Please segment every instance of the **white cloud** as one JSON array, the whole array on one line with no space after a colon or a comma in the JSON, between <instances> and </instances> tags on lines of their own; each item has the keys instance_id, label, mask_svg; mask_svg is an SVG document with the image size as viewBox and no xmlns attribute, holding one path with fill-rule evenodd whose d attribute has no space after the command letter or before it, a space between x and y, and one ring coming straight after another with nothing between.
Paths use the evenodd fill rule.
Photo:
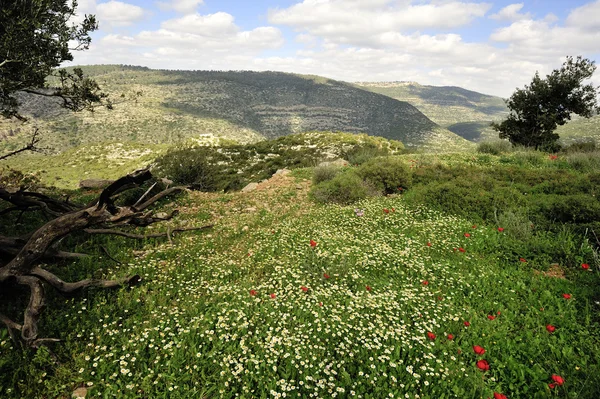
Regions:
<instances>
[{"instance_id":1,"label":"white cloud","mask_svg":"<svg viewBox=\"0 0 600 399\"><path fill-rule=\"evenodd\" d=\"M96 6L96 13L100 26L105 24L109 26L118 27L131 25L140 20L144 17L144 11L141 7L118 1L112 0L106 3L101 3Z\"/></svg>"},{"instance_id":2,"label":"white cloud","mask_svg":"<svg viewBox=\"0 0 600 399\"><path fill-rule=\"evenodd\" d=\"M165 21L161 24L161 28L153 31L147 30L133 35L113 34L107 35L98 41L93 42L89 51L76 55L76 62L81 64L92 63L117 63L143 65L156 68L175 69L232 69L242 61L249 65L253 57L259 56L262 51L280 47L284 42L283 36L277 27L259 27L246 31L242 30L235 24L233 16L223 12L204 16L196 14Z\"/></svg>"},{"instance_id":3,"label":"white cloud","mask_svg":"<svg viewBox=\"0 0 600 399\"><path fill-rule=\"evenodd\" d=\"M224 12L204 15L194 12L161 22L159 30L132 30L132 34L110 34L93 42L89 51L74 54L78 64L103 63L122 63L169 69L272 70L320 75L348 81L373 81L412 80L424 84L460 86L485 93L507 96L516 88L528 83L537 69L543 75L560 66L566 55L594 56L599 53L600 29L590 29L594 22L584 18L599 1L572 11L565 24L560 23L551 13L538 20L522 13L522 7L503 8L498 14L513 18L510 23L494 31L490 37L471 42L460 36L452 27L468 24L479 19L482 24L490 5L444 0L305 0L285 9L270 10L268 19L272 22L290 26L296 30L295 43L301 49L294 53L284 47L285 53L275 53L285 42L281 31L274 26L262 26L252 29L243 29L237 25L233 16ZM88 0L88 6L96 3Z\"/></svg>"},{"instance_id":4,"label":"white cloud","mask_svg":"<svg viewBox=\"0 0 600 399\"><path fill-rule=\"evenodd\" d=\"M375 0L371 1L357 0L305 0L286 9L275 9L269 10L268 19L270 23L290 26L300 31L341 43L367 45L383 33L394 32L403 32L418 29L449 29L467 25L472 22L475 18L484 16L492 5L485 3L472 3L453 1L411 5L409 1Z\"/></svg>"},{"instance_id":5,"label":"white cloud","mask_svg":"<svg viewBox=\"0 0 600 399\"><path fill-rule=\"evenodd\" d=\"M567 25L591 31L596 30L596 31L600 30L600 0L598 0L575 9L570 13L566 21Z\"/></svg>"},{"instance_id":6,"label":"white cloud","mask_svg":"<svg viewBox=\"0 0 600 399\"><path fill-rule=\"evenodd\" d=\"M210 14L205 16L198 14L187 15L181 18L168 20L161 24L161 28L174 32L182 32L205 36L209 36L230 35L238 32L238 28L234 22L234 17L227 13L219 12L214 14Z\"/></svg>"},{"instance_id":7,"label":"white cloud","mask_svg":"<svg viewBox=\"0 0 600 399\"><path fill-rule=\"evenodd\" d=\"M169 2L157 2L158 6L163 10L174 10L180 13L187 14L195 13L198 7L205 2L202 0L172 0Z\"/></svg>"},{"instance_id":8,"label":"white cloud","mask_svg":"<svg viewBox=\"0 0 600 399\"><path fill-rule=\"evenodd\" d=\"M522 3L518 3L516 4L512 4L507 6L503 8L497 13L490 16L491 19L502 21L510 21L512 22L531 18L531 13L522 14L518 12L523 8L524 4Z\"/></svg>"}]
</instances>

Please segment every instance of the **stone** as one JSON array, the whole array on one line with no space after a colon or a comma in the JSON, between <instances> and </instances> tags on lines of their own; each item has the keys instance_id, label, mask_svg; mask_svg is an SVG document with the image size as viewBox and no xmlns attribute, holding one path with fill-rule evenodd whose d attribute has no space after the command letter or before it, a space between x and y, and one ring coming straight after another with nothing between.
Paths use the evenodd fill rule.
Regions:
<instances>
[{"instance_id":1,"label":"stone","mask_svg":"<svg viewBox=\"0 0 600 399\"><path fill-rule=\"evenodd\" d=\"M349 166L349 162L343 159L339 158L332 161L328 161L322 162L317 166L321 167L332 166L340 167Z\"/></svg>"},{"instance_id":2,"label":"stone","mask_svg":"<svg viewBox=\"0 0 600 399\"><path fill-rule=\"evenodd\" d=\"M79 187L83 189L93 189L104 188L108 186L114 182L114 180L98 179L86 179L79 182Z\"/></svg>"},{"instance_id":3,"label":"stone","mask_svg":"<svg viewBox=\"0 0 600 399\"><path fill-rule=\"evenodd\" d=\"M284 176L292 172L291 171L291 170L284 168L285 169L280 169L275 172L274 176L279 175Z\"/></svg>"},{"instance_id":4,"label":"stone","mask_svg":"<svg viewBox=\"0 0 600 399\"><path fill-rule=\"evenodd\" d=\"M241 192L245 193L254 191L258 187L258 183L252 182L254 183L250 183L241 190Z\"/></svg>"},{"instance_id":5,"label":"stone","mask_svg":"<svg viewBox=\"0 0 600 399\"><path fill-rule=\"evenodd\" d=\"M77 388L72 394L72 398L77 399L82 399L86 398L87 393L87 389L83 387L79 387L81 388Z\"/></svg>"}]
</instances>

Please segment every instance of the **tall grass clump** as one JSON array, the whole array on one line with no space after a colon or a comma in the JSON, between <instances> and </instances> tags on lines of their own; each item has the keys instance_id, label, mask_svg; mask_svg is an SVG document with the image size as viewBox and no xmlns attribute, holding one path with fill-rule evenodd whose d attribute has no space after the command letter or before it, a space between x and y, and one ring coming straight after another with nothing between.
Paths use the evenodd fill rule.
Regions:
<instances>
[{"instance_id":1,"label":"tall grass clump","mask_svg":"<svg viewBox=\"0 0 600 399\"><path fill-rule=\"evenodd\" d=\"M358 175L371 185L380 191L386 194L396 193L404 190L411 186L412 180L412 173L407 163L399 157L380 157L371 159L360 166L357 171Z\"/></svg>"},{"instance_id":2,"label":"tall grass clump","mask_svg":"<svg viewBox=\"0 0 600 399\"><path fill-rule=\"evenodd\" d=\"M478 144L476 150L480 153L490 154L495 155L499 155L503 153L511 152L512 147L511 143L505 140L497 140L495 141L485 141Z\"/></svg>"},{"instance_id":3,"label":"tall grass clump","mask_svg":"<svg viewBox=\"0 0 600 399\"><path fill-rule=\"evenodd\" d=\"M314 185L327 181L331 180L343 169L339 166L333 165L322 165L314 168L313 176L312 180Z\"/></svg>"},{"instance_id":4,"label":"tall grass clump","mask_svg":"<svg viewBox=\"0 0 600 399\"><path fill-rule=\"evenodd\" d=\"M333 203L345 205L353 203L360 200L377 194L377 190L370 186L353 170L349 170L336 174L332 179L324 181L314 186L310 193L311 197L317 202L322 203Z\"/></svg>"}]
</instances>

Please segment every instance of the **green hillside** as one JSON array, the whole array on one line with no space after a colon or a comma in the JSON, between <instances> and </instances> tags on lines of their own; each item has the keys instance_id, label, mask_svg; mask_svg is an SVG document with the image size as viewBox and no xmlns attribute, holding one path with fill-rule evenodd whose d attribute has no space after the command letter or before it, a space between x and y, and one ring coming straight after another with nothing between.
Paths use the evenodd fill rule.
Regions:
<instances>
[{"instance_id":1,"label":"green hillside","mask_svg":"<svg viewBox=\"0 0 600 399\"><path fill-rule=\"evenodd\" d=\"M430 119L439 125L447 128L457 123L490 121L500 119L507 113L507 109L502 99L498 97L483 94L453 86L441 87L421 85L415 82L361 82L356 85L373 92L385 95L401 101L409 102L426 115Z\"/></svg>"},{"instance_id":2,"label":"green hillside","mask_svg":"<svg viewBox=\"0 0 600 399\"><path fill-rule=\"evenodd\" d=\"M156 144L169 144L192 140L199 142L216 142L220 139L228 139L243 143L310 131L341 131L374 135L401 141L410 147L465 149L469 147L469 143L435 124L412 105L361 89L353 85L320 77L271 72L170 71L127 66L108 65L83 67L84 72L94 77L118 104L113 111L99 110L92 114L84 113L75 114L63 112L52 101L24 97L25 113L32 116L32 123L42 128L45 147L56 152L85 144L111 141ZM6 132L0 149L15 148L26 135L16 131L28 128L1 122L0 131Z\"/></svg>"}]
</instances>

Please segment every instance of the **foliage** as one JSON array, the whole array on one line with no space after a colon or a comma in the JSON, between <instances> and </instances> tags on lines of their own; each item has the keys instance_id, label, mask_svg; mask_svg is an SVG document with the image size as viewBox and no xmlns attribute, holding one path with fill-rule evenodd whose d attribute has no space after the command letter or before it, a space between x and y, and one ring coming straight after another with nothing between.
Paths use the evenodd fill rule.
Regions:
<instances>
[{"instance_id":1,"label":"foliage","mask_svg":"<svg viewBox=\"0 0 600 399\"><path fill-rule=\"evenodd\" d=\"M554 133L557 127L564 124L571 119L571 114L576 114L588 118L593 116L594 112L600 109L597 102L597 89L591 84L583 85L584 81L592 76L596 68L594 62L579 56L576 60L569 56L560 69L555 70L543 80L537 72L531 83L523 89L517 89L506 102L510 112L509 117L500 123L493 124L494 129L499 132L500 139L509 139L511 143L542 149L554 151L559 138L558 134Z\"/></svg>"},{"instance_id":2,"label":"foliage","mask_svg":"<svg viewBox=\"0 0 600 399\"><path fill-rule=\"evenodd\" d=\"M341 172L342 168L336 165L321 165L323 166L318 166L314 168L312 180L313 184L319 184L319 183L333 179L337 174Z\"/></svg>"},{"instance_id":3,"label":"foliage","mask_svg":"<svg viewBox=\"0 0 600 399\"><path fill-rule=\"evenodd\" d=\"M106 102L107 95L101 92L95 81L84 76L83 71L79 68L69 71L63 69L55 70L62 62L74 60L69 46L75 44L77 50L84 50L88 48L91 41L90 33L97 29L96 17L87 15L81 24L71 24L70 20L75 14L77 3L66 0L17 0L3 3L0 12L0 89L0 113L7 118L14 117L23 119L19 112L20 103L17 93L27 93L47 97L60 98L62 107L75 111L86 109L92 109L95 104ZM53 75L58 81L58 87L47 87L46 78Z\"/></svg>"},{"instance_id":4,"label":"foliage","mask_svg":"<svg viewBox=\"0 0 600 399\"><path fill-rule=\"evenodd\" d=\"M271 177L277 170L285 168L291 169L314 166L325 160L338 157L349 152L359 152L363 148L376 148L391 153L403 151L402 143L381 138L346 133L311 132L302 134L296 134L245 145L229 144L218 147L204 146L189 148L174 148L156 160L154 168L158 176L170 178L179 184L191 184L204 191L236 190L253 181L258 181ZM203 179L208 179L206 183L195 183Z\"/></svg>"},{"instance_id":5,"label":"foliage","mask_svg":"<svg viewBox=\"0 0 600 399\"><path fill-rule=\"evenodd\" d=\"M357 173L367 182L385 194L391 194L401 192L411 186L411 171L406 161L399 157L377 157L369 160L358 168Z\"/></svg>"},{"instance_id":6,"label":"foliage","mask_svg":"<svg viewBox=\"0 0 600 399\"><path fill-rule=\"evenodd\" d=\"M494 141L488 141L480 142L477 146L477 152L495 155L499 155L502 153L509 152L512 147L511 143L505 140L498 140Z\"/></svg>"},{"instance_id":7,"label":"foliage","mask_svg":"<svg viewBox=\"0 0 600 399\"><path fill-rule=\"evenodd\" d=\"M117 237L95 237L86 250L100 244L123 264L117 266L103 255L59 266L61 277L70 279L100 276L118 267L120 273L140 273L144 283L131 289L91 292L66 299L57 295L48 298L49 311L42 323L45 331L71 330L62 343L51 348L60 361L52 360L44 350L38 355L17 350L0 329L0 395L4 398L70 397L76 387L86 386L89 397L215 398L296 396L384 398L391 393L397 398L493 397L495 391L512 398L570 397L575 392L580 399L597 399L600 385L598 311L598 267L591 244L569 230L534 232L530 235L516 235L511 229L528 221L523 215L499 217L506 230L500 233L494 220L484 225L469 217L458 217L407 201L405 196L370 198L349 206L321 206L308 201L293 178L276 190L237 194L208 193L180 199L182 224L216 223L212 233L173 238L173 243L133 242ZM549 176L527 166L500 164L497 157L483 154L457 154L436 159L437 173L470 175L481 157L500 169L496 180L507 182L520 171L526 176L516 184L539 181ZM547 160L546 173L571 170L568 165ZM558 262L565 279L551 277L550 264ZM417 155L417 172L428 168L427 156ZM553 374L563 376L565 383L550 390ZM478 370L476 360L487 359L491 370ZM475 344L487 350L482 357L473 352ZM557 189L568 176L557 173ZM551 334L545 326L556 326Z\"/></svg>"},{"instance_id":8,"label":"foliage","mask_svg":"<svg viewBox=\"0 0 600 399\"><path fill-rule=\"evenodd\" d=\"M371 187L353 170L349 170L336 174L332 179L324 181L314 186L310 193L312 198L319 203L332 203L345 205L354 203L359 200L364 199L377 193L375 189Z\"/></svg>"},{"instance_id":9,"label":"foliage","mask_svg":"<svg viewBox=\"0 0 600 399\"><path fill-rule=\"evenodd\" d=\"M382 148L375 145L364 145L366 146L357 147L350 149L343 154L344 159L348 160L349 163L353 165L359 165L364 163L373 158L380 156L384 156L389 154L388 148Z\"/></svg>"}]
</instances>

